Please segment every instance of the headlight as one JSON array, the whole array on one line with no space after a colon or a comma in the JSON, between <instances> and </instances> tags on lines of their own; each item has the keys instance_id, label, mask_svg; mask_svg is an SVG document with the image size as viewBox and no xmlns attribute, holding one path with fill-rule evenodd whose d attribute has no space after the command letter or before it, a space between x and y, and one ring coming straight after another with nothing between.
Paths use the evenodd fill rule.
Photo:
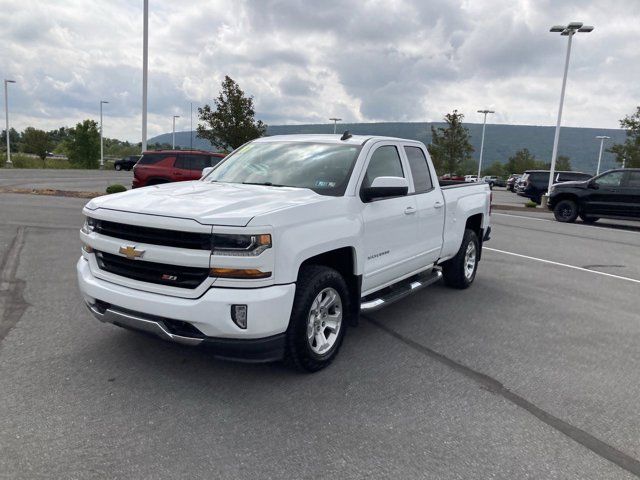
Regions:
<instances>
[{"instance_id":1,"label":"headlight","mask_svg":"<svg viewBox=\"0 0 640 480\"><path fill-rule=\"evenodd\" d=\"M272 246L271 239L271 235L267 234L246 235L230 234L214 234L212 240L213 247L212 252L215 255L238 256L258 256L264 251Z\"/></svg>"},{"instance_id":2,"label":"headlight","mask_svg":"<svg viewBox=\"0 0 640 480\"><path fill-rule=\"evenodd\" d=\"M96 225L96 220L93 218L89 217L85 217L85 221L82 228L81 229L82 232L86 234L91 234L89 233L93 232Z\"/></svg>"}]
</instances>

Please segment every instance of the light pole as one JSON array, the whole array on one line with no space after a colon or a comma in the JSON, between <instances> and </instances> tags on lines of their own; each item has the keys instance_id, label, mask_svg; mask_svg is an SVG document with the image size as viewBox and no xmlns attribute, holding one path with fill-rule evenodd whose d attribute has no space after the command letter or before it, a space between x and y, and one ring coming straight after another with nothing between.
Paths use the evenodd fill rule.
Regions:
<instances>
[{"instance_id":1,"label":"light pole","mask_svg":"<svg viewBox=\"0 0 640 480\"><path fill-rule=\"evenodd\" d=\"M142 152L147 151L147 91L148 69L148 0L144 0L143 7L143 68L142 115L142 140L141 142Z\"/></svg>"},{"instance_id":2,"label":"light pole","mask_svg":"<svg viewBox=\"0 0 640 480\"><path fill-rule=\"evenodd\" d=\"M190 106L190 149L193 150L193 104L191 101Z\"/></svg>"},{"instance_id":3,"label":"light pole","mask_svg":"<svg viewBox=\"0 0 640 480\"><path fill-rule=\"evenodd\" d=\"M343 120L340 118L330 118L329 120L334 122L334 128L333 133L336 134L337 124L337 122Z\"/></svg>"},{"instance_id":4,"label":"light pole","mask_svg":"<svg viewBox=\"0 0 640 480\"><path fill-rule=\"evenodd\" d=\"M599 175L603 150L603 144L605 139L609 139L612 137L606 136L596 136L595 138L600 140L600 146L598 159L596 176L597 175Z\"/></svg>"},{"instance_id":5,"label":"light pole","mask_svg":"<svg viewBox=\"0 0 640 480\"><path fill-rule=\"evenodd\" d=\"M104 158L103 137L103 104L107 104L110 102L102 100L100 102L100 169L104 169Z\"/></svg>"},{"instance_id":6,"label":"light pole","mask_svg":"<svg viewBox=\"0 0 640 480\"><path fill-rule=\"evenodd\" d=\"M172 143L172 148L175 149L175 122L176 118L180 118L180 116L178 115L174 115L173 118L173 124Z\"/></svg>"},{"instance_id":7,"label":"light pole","mask_svg":"<svg viewBox=\"0 0 640 480\"><path fill-rule=\"evenodd\" d=\"M17 83L13 80L4 79L4 92L5 108L6 130L6 135L7 155L5 167L10 168L12 167L10 151L10 131L9 127L8 98L8 83Z\"/></svg>"},{"instance_id":8,"label":"light pole","mask_svg":"<svg viewBox=\"0 0 640 480\"><path fill-rule=\"evenodd\" d=\"M571 48L573 35L578 32L586 33L590 32L595 28L592 26L585 26L580 22L570 22L567 26L559 25L553 26L549 32L559 33L563 36L568 36L568 41L564 71L557 121L555 132L550 171L547 193L542 197L542 207L546 206L548 198L548 193L553 183L559 138L563 106Z\"/></svg>"},{"instance_id":9,"label":"light pole","mask_svg":"<svg viewBox=\"0 0 640 480\"><path fill-rule=\"evenodd\" d=\"M476 112L484 114L484 117L482 133L481 146L478 171L477 180L480 183L483 155L483 150L485 134L486 122L487 114L492 114L496 111L485 109L483 110L479 110Z\"/></svg>"}]
</instances>

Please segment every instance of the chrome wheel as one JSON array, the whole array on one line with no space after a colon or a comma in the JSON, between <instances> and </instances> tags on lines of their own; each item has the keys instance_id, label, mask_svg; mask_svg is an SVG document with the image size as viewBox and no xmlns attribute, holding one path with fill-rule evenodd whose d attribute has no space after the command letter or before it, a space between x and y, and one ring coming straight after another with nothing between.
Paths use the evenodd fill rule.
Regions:
<instances>
[{"instance_id":1,"label":"chrome wheel","mask_svg":"<svg viewBox=\"0 0 640 480\"><path fill-rule=\"evenodd\" d=\"M312 304L308 315L307 332L307 341L312 351L316 354L323 355L330 351L338 338L341 326L343 313L342 308L342 301L338 292L333 288L329 287L324 289L317 295Z\"/></svg>"},{"instance_id":2,"label":"chrome wheel","mask_svg":"<svg viewBox=\"0 0 640 480\"><path fill-rule=\"evenodd\" d=\"M471 280L473 276L475 270L476 262L476 247L474 242L469 242L466 249L464 260L464 273L467 280Z\"/></svg>"}]
</instances>

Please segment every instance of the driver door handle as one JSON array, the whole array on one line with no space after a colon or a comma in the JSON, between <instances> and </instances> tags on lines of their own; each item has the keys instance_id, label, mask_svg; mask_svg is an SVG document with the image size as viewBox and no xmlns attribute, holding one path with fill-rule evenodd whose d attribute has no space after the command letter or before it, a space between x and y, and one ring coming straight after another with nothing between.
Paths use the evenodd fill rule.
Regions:
<instances>
[{"instance_id":1,"label":"driver door handle","mask_svg":"<svg viewBox=\"0 0 640 480\"><path fill-rule=\"evenodd\" d=\"M445 205L441 202L435 202L434 207L434 208L438 209L443 207Z\"/></svg>"},{"instance_id":2,"label":"driver door handle","mask_svg":"<svg viewBox=\"0 0 640 480\"><path fill-rule=\"evenodd\" d=\"M407 207L404 211L405 215L408 215L413 214L417 212L416 208L412 207Z\"/></svg>"}]
</instances>

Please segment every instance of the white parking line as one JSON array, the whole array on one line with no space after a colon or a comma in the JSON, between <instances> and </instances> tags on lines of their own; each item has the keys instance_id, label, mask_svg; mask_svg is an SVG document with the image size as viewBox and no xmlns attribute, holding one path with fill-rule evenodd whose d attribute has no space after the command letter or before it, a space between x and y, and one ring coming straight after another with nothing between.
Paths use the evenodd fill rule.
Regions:
<instances>
[{"instance_id":1,"label":"white parking line","mask_svg":"<svg viewBox=\"0 0 640 480\"><path fill-rule=\"evenodd\" d=\"M623 228L606 227L602 225L588 225L581 223L565 223L562 225L571 225L574 227L596 229L614 231L624 233L629 233L639 235L640 231L630 230ZM560 223L554 220L538 218L536 217L519 215L502 213L492 212L491 216L496 215L511 217L547 222ZM625 227L623 224L621 227Z\"/></svg>"},{"instance_id":2,"label":"white parking line","mask_svg":"<svg viewBox=\"0 0 640 480\"><path fill-rule=\"evenodd\" d=\"M591 273L604 276L632 282L640 284L640 280L621 276L589 269L572 265L561 263L539 258L501 250L488 247L483 247L483 250L487 250L505 254L527 259L549 264L560 266L572 269Z\"/></svg>"}]
</instances>

